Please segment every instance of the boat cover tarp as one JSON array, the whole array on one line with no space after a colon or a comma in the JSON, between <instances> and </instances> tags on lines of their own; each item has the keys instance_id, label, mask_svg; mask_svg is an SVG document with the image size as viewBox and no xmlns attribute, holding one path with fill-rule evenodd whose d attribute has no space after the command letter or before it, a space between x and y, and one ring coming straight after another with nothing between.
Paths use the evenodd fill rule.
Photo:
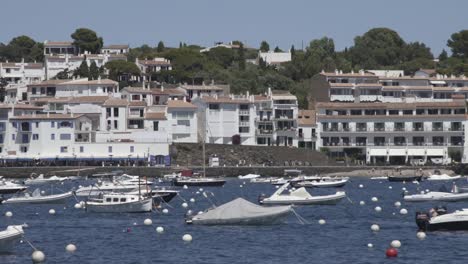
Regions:
<instances>
[{"instance_id":1,"label":"boat cover tarp","mask_svg":"<svg viewBox=\"0 0 468 264\"><path fill-rule=\"evenodd\" d=\"M214 221L219 220L221 223L223 220L238 219L245 219L262 217L266 217L270 215L273 217L285 213L292 208L289 206L263 207L252 203L242 198L238 198L234 200L217 207L201 214L197 215L192 219L195 221Z\"/></svg>"},{"instance_id":2,"label":"boat cover tarp","mask_svg":"<svg viewBox=\"0 0 468 264\"><path fill-rule=\"evenodd\" d=\"M312 198L312 196L308 193L304 187L302 187L298 189L290 193L292 194L289 195L302 198L306 199L307 198Z\"/></svg>"}]
</instances>

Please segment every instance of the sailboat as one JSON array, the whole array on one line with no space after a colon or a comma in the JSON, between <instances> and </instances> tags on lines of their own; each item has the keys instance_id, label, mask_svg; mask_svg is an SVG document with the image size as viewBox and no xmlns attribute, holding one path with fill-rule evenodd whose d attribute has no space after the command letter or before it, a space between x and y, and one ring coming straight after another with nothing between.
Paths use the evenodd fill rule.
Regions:
<instances>
[{"instance_id":1,"label":"sailboat","mask_svg":"<svg viewBox=\"0 0 468 264\"><path fill-rule=\"evenodd\" d=\"M176 177L172 182L174 186L185 186L183 185L190 186L223 186L226 182L223 178L206 177L206 160L205 155L206 157L205 140L206 136L205 135L206 126L204 116L203 114L203 118L202 122L204 125L203 129L202 142L202 150L203 162L202 160L203 168L203 173L204 174L199 177Z\"/></svg>"}]
</instances>

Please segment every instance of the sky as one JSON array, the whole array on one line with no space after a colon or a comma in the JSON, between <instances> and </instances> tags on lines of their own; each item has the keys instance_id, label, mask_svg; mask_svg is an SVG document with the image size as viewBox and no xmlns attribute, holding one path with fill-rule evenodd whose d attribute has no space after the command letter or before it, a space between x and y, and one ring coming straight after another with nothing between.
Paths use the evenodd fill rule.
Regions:
<instances>
[{"instance_id":1,"label":"sky","mask_svg":"<svg viewBox=\"0 0 468 264\"><path fill-rule=\"evenodd\" d=\"M14 37L20 35L27 35L38 41L50 40L57 41L70 40L70 35L76 28L83 27L91 28L104 38L105 44L128 44L133 47L145 44L154 46L161 40L168 46L178 46L179 42L209 46L218 41L242 40L249 47L258 47L261 40L266 40L271 48L278 46L283 49L289 49L293 44L297 48L306 47L311 40L325 36L333 38L337 51L353 45L353 38L375 27L387 27L397 31L406 42L420 41L428 45L436 56L444 49L448 50L446 43L452 33L468 28L468 1L458 0L325 0L318 1L308 0L181 0L80 0L76 1L64 0L1 0L0 31L0 42L6 43Z\"/></svg>"}]
</instances>

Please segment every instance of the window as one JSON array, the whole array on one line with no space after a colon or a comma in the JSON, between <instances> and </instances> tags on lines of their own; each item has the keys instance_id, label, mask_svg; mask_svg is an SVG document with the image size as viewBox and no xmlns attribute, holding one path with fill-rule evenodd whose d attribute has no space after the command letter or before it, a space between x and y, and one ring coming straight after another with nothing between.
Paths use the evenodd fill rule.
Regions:
<instances>
[{"instance_id":1,"label":"window","mask_svg":"<svg viewBox=\"0 0 468 264\"><path fill-rule=\"evenodd\" d=\"M40 91L41 94L45 94L46 91L44 87L42 87L41 86Z\"/></svg>"},{"instance_id":2,"label":"window","mask_svg":"<svg viewBox=\"0 0 468 264\"><path fill-rule=\"evenodd\" d=\"M118 202L119 200L119 198L113 198L113 202Z\"/></svg>"},{"instance_id":3,"label":"window","mask_svg":"<svg viewBox=\"0 0 468 264\"><path fill-rule=\"evenodd\" d=\"M110 198L106 198L106 202L111 202L113 200Z\"/></svg>"},{"instance_id":4,"label":"window","mask_svg":"<svg viewBox=\"0 0 468 264\"><path fill-rule=\"evenodd\" d=\"M130 152L133 153L134 153L134 146L130 146Z\"/></svg>"},{"instance_id":5,"label":"window","mask_svg":"<svg viewBox=\"0 0 468 264\"><path fill-rule=\"evenodd\" d=\"M73 124L71 122L67 121L61 121L58 125L59 128L65 127L69 127L72 128L73 126Z\"/></svg>"},{"instance_id":6,"label":"window","mask_svg":"<svg viewBox=\"0 0 468 264\"><path fill-rule=\"evenodd\" d=\"M55 134L51 134L51 140L55 140Z\"/></svg>"},{"instance_id":7,"label":"window","mask_svg":"<svg viewBox=\"0 0 468 264\"><path fill-rule=\"evenodd\" d=\"M60 134L60 140L71 140L71 134Z\"/></svg>"},{"instance_id":8,"label":"window","mask_svg":"<svg viewBox=\"0 0 468 264\"><path fill-rule=\"evenodd\" d=\"M239 133L249 133L249 127L239 127Z\"/></svg>"},{"instance_id":9,"label":"window","mask_svg":"<svg viewBox=\"0 0 468 264\"><path fill-rule=\"evenodd\" d=\"M0 144L3 144L4 143L4 139L2 134L0 134Z\"/></svg>"},{"instance_id":10,"label":"window","mask_svg":"<svg viewBox=\"0 0 468 264\"><path fill-rule=\"evenodd\" d=\"M80 146L80 153L83 153L84 151L84 146Z\"/></svg>"},{"instance_id":11,"label":"window","mask_svg":"<svg viewBox=\"0 0 468 264\"><path fill-rule=\"evenodd\" d=\"M22 146L20 149L20 150L22 153L26 153L28 150L29 149L25 146Z\"/></svg>"},{"instance_id":12,"label":"window","mask_svg":"<svg viewBox=\"0 0 468 264\"><path fill-rule=\"evenodd\" d=\"M219 104L209 104L209 109L212 110L219 110L220 108L219 109Z\"/></svg>"},{"instance_id":13,"label":"window","mask_svg":"<svg viewBox=\"0 0 468 264\"><path fill-rule=\"evenodd\" d=\"M60 152L63 153L68 153L68 147L67 146L63 146L61 147L60 148Z\"/></svg>"},{"instance_id":14,"label":"window","mask_svg":"<svg viewBox=\"0 0 468 264\"><path fill-rule=\"evenodd\" d=\"M126 198L121 198L120 201L122 202L126 202Z\"/></svg>"},{"instance_id":15,"label":"window","mask_svg":"<svg viewBox=\"0 0 468 264\"><path fill-rule=\"evenodd\" d=\"M111 108L106 108L106 114L107 118L111 117L112 116L111 113Z\"/></svg>"},{"instance_id":16,"label":"window","mask_svg":"<svg viewBox=\"0 0 468 264\"><path fill-rule=\"evenodd\" d=\"M29 143L29 138L28 134L22 134L22 143Z\"/></svg>"},{"instance_id":17,"label":"window","mask_svg":"<svg viewBox=\"0 0 468 264\"><path fill-rule=\"evenodd\" d=\"M188 120L177 120L177 125L180 126L190 126L190 121Z\"/></svg>"},{"instance_id":18,"label":"window","mask_svg":"<svg viewBox=\"0 0 468 264\"><path fill-rule=\"evenodd\" d=\"M112 149L113 151L112 146L108 146L108 152L111 153L112 153Z\"/></svg>"},{"instance_id":19,"label":"window","mask_svg":"<svg viewBox=\"0 0 468 264\"><path fill-rule=\"evenodd\" d=\"M119 108L114 108L114 117L119 117Z\"/></svg>"},{"instance_id":20,"label":"window","mask_svg":"<svg viewBox=\"0 0 468 264\"><path fill-rule=\"evenodd\" d=\"M12 134L12 139L13 141L16 140L16 135L14 134Z\"/></svg>"},{"instance_id":21,"label":"window","mask_svg":"<svg viewBox=\"0 0 468 264\"><path fill-rule=\"evenodd\" d=\"M51 121L51 127L54 128L55 126L55 122L53 121Z\"/></svg>"},{"instance_id":22,"label":"window","mask_svg":"<svg viewBox=\"0 0 468 264\"><path fill-rule=\"evenodd\" d=\"M38 128L39 126L39 122L35 122L35 127Z\"/></svg>"},{"instance_id":23,"label":"window","mask_svg":"<svg viewBox=\"0 0 468 264\"><path fill-rule=\"evenodd\" d=\"M37 91L37 89L36 88L32 88L32 94L35 95L36 95Z\"/></svg>"},{"instance_id":24,"label":"window","mask_svg":"<svg viewBox=\"0 0 468 264\"><path fill-rule=\"evenodd\" d=\"M159 131L159 121L153 121L153 131Z\"/></svg>"},{"instance_id":25,"label":"window","mask_svg":"<svg viewBox=\"0 0 468 264\"><path fill-rule=\"evenodd\" d=\"M114 129L118 129L118 120L114 120Z\"/></svg>"},{"instance_id":26,"label":"window","mask_svg":"<svg viewBox=\"0 0 468 264\"><path fill-rule=\"evenodd\" d=\"M39 134L33 134L33 140L38 140L39 138Z\"/></svg>"}]
</instances>

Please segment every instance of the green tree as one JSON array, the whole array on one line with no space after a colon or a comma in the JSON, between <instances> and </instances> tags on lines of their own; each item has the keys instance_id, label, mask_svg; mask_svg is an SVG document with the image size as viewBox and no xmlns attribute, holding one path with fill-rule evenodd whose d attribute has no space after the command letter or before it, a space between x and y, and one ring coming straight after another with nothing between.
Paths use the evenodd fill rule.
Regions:
<instances>
[{"instance_id":1,"label":"green tree","mask_svg":"<svg viewBox=\"0 0 468 264\"><path fill-rule=\"evenodd\" d=\"M124 76L138 76L140 75L140 71L136 64L133 62L131 62L123 60L116 60L114 61L110 61L105 64L105 68L109 70L109 78L115 81L120 81L121 77Z\"/></svg>"},{"instance_id":2,"label":"green tree","mask_svg":"<svg viewBox=\"0 0 468 264\"><path fill-rule=\"evenodd\" d=\"M245 70L246 66L246 62L244 46L242 42L240 42L239 47L238 54L238 58L239 68L241 71Z\"/></svg>"},{"instance_id":3,"label":"green tree","mask_svg":"<svg viewBox=\"0 0 468 264\"><path fill-rule=\"evenodd\" d=\"M6 60L20 62L23 58L26 62L39 61L43 61L43 47L42 43L38 43L34 41L34 40L27 36L22 35L14 38L6 45L0 45L0 57L2 60Z\"/></svg>"},{"instance_id":4,"label":"green tree","mask_svg":"<svg viewBox=\"0 0 468 264\"><path fill-rule=\"evenodd\" d=\"M422 59L433 60L433 55L430 50L431 49L424 44L425 43L416 42L413 42L406 44L403 50L404 52L406 62L407 61L411 61L417 59Z\"/></svg>"},{"instance_id":5,"label":"green tree","mask_svg":"<svg viewBox=\"0 0 468 264\"><path fill-rule=\"evenodd\" d=\"M361 36L357 36L354 40L354 46L349 49L352 65L358 67L368 69L373 69L397 65L404 61L404 54L403 50L405 47L405 43L398 33L393 30L386 28L375 28L370 30Z\"/></svg>"},{"instance_id":6,"label":"green tree","mask_svg":"<svg viewBox=\"0 0 468 264\"><path fill-rule=\"evenodd\" d=\"M89 79L92 80L96 80L98 79L100 74L99 72L99 68L98 68L96 63L94 62L96 61L93 61L90 66L89 69Z\"/></svg>"},{"instance_id":7,"label":"green tree","mask_svg":"<svg viewBox=\"0 0 468 264\"><path fill-rule=\"evenodd\" d=\"M71 37L74 41L73 44L79 48L81 52L87 51L91 53L95 54L99 52L103 45L103 40L102 38L97 36L96 32L90 29L84 28L78 28L72 35L71 33Z\"/></svg>"},{"instance_id":8,"label":"green tree","mask_svg":"<svg viewBox=\"0 0 468 264\"><path fill-rule=\"evenodd\" d=\"M67 67L66 69L65 69L57 74L54 78L55 79L70 79L70 77L72 74Z\"/></svg>"},{"instance_id":9,"label":"green tree","mask_svg":"<svg viewBox=\"0 0 468 264\"><path fill-rule=\"evenodd\" d=\"M451 48L452 54L455 57L464 58L468 58L468 30L462 30L460 31L452 34L450 39L447 42L447 46Z\"/></svg>"},{"instance_id":10,"label":"green tree","mask_svg":"<svg viewBox=\"0 0 468 264\"><path fill-rule=\"evenodd\" d=\"M231 65L235 57L234 51L231 49L223 47L217 47L209 50L206 54L209 60L223 67L224 68L226 68Z\"/></svg>"},{"instance_id":11,"label":"green tree","mask_svg":"<svg viewBox=\"0 0 468 264\"><path fill-rule=\"evenodd\" d=\"M165 48L165 46L163 42L161 41L159 41L157 47L157 52L159 53L164 52Z\"/></svg>"},{"instance_id":12,"label":"green tree","mask_svg":"<svg viewBox=\"0 0 468 264\"><path fill-rule=\"evenodd\" d=\"M296 53L294 45L292 45L290 49L291 57L292 60L294 60Z\"/></svg>"},{"instance_id":13,"label":"green tree","mask_svg":"<svg viewBox=\"0 0 468 264\"><path fill-rule=\"evenodd\" d=\"M448 55L445 49L443 49L438 58L440 62L446 61L448 57Z\"/></svg>"},{"instance_id":14,"label":"green tree","mask_svg":"<svg viewBox=\"0 0 468 264\"><path fill-rule=\"evenodd\" d=\"M264 52L268 52L270 49L269 45L266 41L262 41L260 45L260 51Z\"/></svg>"},{"instance_id":15,"label":"green tree","mask_svg":"<svg viewBox=\"0 0 468 264\"><path fill-rule=\"evenodd\" d=\"M274 52L283 52L277 45L274 50Z\"/></svg>"},{"instance_id":16,"label":"green tree","mask_svg":"<svg viewBox=\"0 0 468 264\"><path fill-rule=\"evenodd\" d=\"M7 80L5 78L1 77L0 78L0 102L2 102L3 103L5 99L6 91L6 87L8 84Z\"/></svg>"},{"instance_id":17,"label":"green tree","mask_svg":"<svg viewBox=\"0 0 468 264\"><path fill-rule=\"evenodd\" d=\"M87 66L86 58L85 58L77 69L75 70L73 75L82 78L90 78L90 74L88 64Z\"/></svg>"}]
</instances>

